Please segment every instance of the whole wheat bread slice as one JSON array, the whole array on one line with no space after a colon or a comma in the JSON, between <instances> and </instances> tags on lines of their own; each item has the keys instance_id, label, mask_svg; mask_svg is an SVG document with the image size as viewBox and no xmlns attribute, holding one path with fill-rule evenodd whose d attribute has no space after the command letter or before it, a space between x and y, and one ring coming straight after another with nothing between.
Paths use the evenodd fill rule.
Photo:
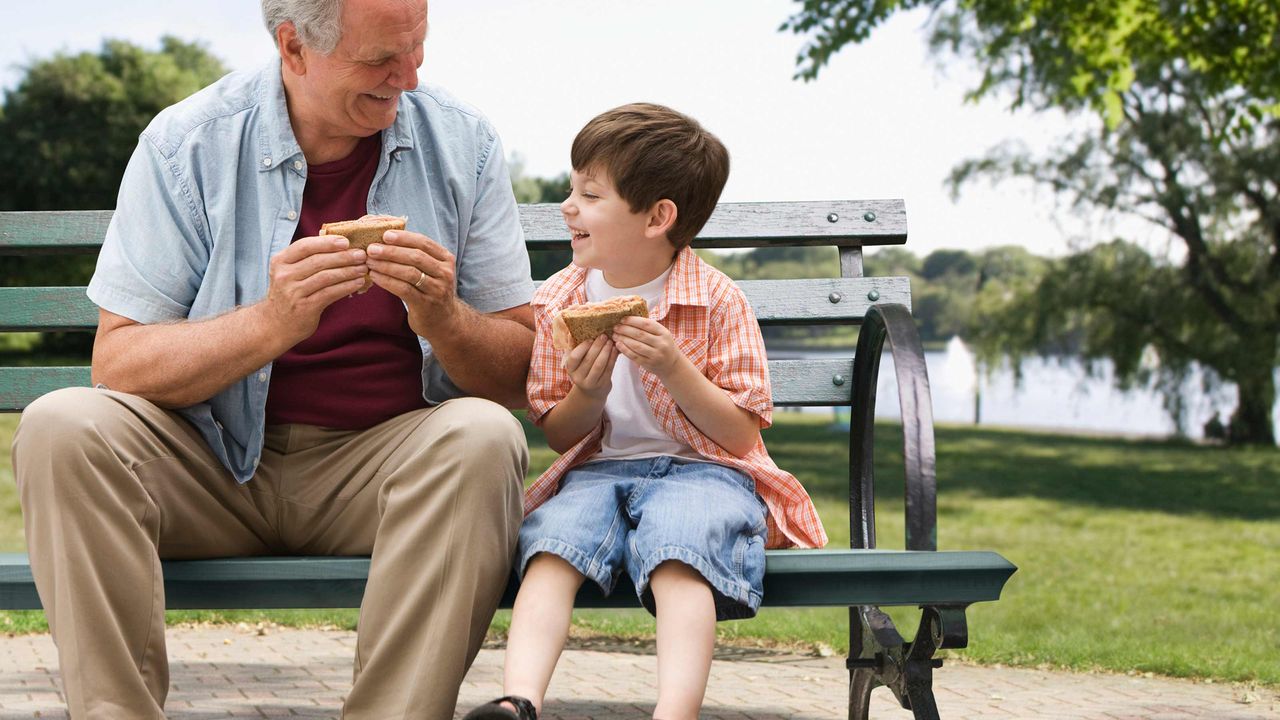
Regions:
<instances>
[{"instance_id":1,"label":"whole wheat bread slice","mask_svg":"<svg viewBox=\"0 0 1280 720\"><path fill-rule=\"evenodd\" d=\"M570 350L583 342L593 340L600 335L610 332L617 323L627 316L648 317L648 309L645 300L638 296L632 295L612 298L601 302L580 304L567 307L555 315L552 327L553 334L552 339L554 347L561 350Z\"/></svg>"},{"instance_id":2,"label":"whole wheat bread slice","mask_svg":"<svg viewBox=\"0 0 1280 720\"><path fill-rule=\"evenodd\" d=\"M388 230L404 230L406 225L406 217L379 215L366 215L356 220L352 220L326 223L321 226L320 235L341 235L348 238L351 248L367 249L368 245L382 241L384 233ZM356 292L361 295L371 288L374 283L366 272L364 285Z\"/></svg>"}]
</instances>

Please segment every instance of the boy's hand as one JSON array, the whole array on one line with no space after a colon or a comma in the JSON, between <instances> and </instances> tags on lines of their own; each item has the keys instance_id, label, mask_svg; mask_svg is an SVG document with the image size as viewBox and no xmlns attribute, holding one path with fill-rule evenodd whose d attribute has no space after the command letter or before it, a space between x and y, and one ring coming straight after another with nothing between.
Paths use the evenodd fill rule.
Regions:
<instances>
[{"instance_id":1,"label":"boy's hand","mask_svg":"<svg viewBox=\"0 0 1280 720\"><path fill-rule=\"evenodd\" d=\"M595 399L604 399L611 389L611 377L619 352L614 343L605 335L600 335L591 342L584 342L563 355L562 368L568 372L573 383L580 391Z\"/></svg>"},{"instance_id":2,"label":"boy's hand","mask_svg":"<svg viewBox=\"0 0 1280 720\"><path fill-rule=\"evenodd\" d=\"M636 364L654 373L660 378L665 378L678 364L684 356L675 343L674 338L666 327L651 319L637 316L624 317L613 329L613 339L620 353Z\"/></svg>"}]
</instances>

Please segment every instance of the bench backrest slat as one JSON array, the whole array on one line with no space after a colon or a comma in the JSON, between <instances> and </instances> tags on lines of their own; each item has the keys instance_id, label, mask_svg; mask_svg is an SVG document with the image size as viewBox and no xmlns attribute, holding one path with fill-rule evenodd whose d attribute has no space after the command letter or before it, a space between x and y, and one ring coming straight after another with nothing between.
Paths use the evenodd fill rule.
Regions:
<instances>
[{"instance_id":1,"label":"bench backrest slat","mask_svg":"<svg viewBox=\"0 0 1280 720\"><path fill-rule=\"evenodd\" d=\"M840 358L777 360L769 361L774 404L778 406L834 406L851 404L852 357ZM90 385L89 367L0 367L0 412L19 412L41 395L63 387L86 387Z\"/></svg>"},{"instance_id":2,"label":"bench backrest slat","mask_svg":"<svg viewBox=\"0 0 1280 720\"><path fill-rule=\"evenodd\" d=\"M885 200L746 203L721 203L700 234L694 246L712 248L754 247L770 245L805 245L850 246L903 244L907 234L905 207L902 200ZM53 211L49 212L0 212L0 253L67 252L91 252L100 246L113 211ZM520 205L521 222L530 249L568 248L567 231L557 203Z\"/></svg>"},{"instance_id":3,"label":"bench backrest slat","mask_svg":"<svg viewBox=\"0 0 1280 720\"><path fill-rule=\"evenodd\" d=\"M876 302L895 302L910 306L909 280L901 276L861 279L832 278L800 280L743 281L739 283L761 324L850 324L860 322L873 302L870 297L877 297ZM0 332L93 331L97 326L98 309L87 297L83 287L0 287Z\"/></svg>"},{"instance_id":4,"label":"bench backrest slat","mask_svg":"<svg viewBox=\"0 0 1280 720\"><path fill-rule=\"evenodd\" d=\"M909 279L901 277L862 278L861 246L903 243L906 237L905 205L901 200L721 203L694 245L711 248L835 246L840 249L841 278L738 281L762 325L858 325L873 304L896 303L911 307ZM55 212L0 212L0 255L89 254L98 252L113 211L59 211ZM1 287L0 292L0 332L93 331L99 314L81 287ZM851 357L835 358L778 359L777 353L770 361L774 401L777 406L851 405L852 363ZM40 395L61 387L89 385L89 370L84 367L0 367L0 412L19 411ZM520 205L521 221L530 251L568 247L565 224L556 203ZM852 357L852 346L841 350Z\"/></svg>"}]
</instances>

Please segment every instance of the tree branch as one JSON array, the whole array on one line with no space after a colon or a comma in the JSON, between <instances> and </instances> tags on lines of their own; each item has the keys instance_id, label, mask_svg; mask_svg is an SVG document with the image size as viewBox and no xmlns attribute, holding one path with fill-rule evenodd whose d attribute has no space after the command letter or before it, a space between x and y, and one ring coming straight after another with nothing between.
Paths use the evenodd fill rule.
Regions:
<instances>
[{"instance_id":1,"label":"tree branch","mask_svg":"<svg viewBox=\"0 0 1280 720\"><path fill-rule=\"evenodd\" d=\"M1166 144L1160 140L1165 134L1141 131L1150 126L1145 120L1151 119L1138 107L1137 139L1149 150L1151 155L1164 171L1164 188L1156 201L1170 217L1175 232L1184 242L1188 250L1188 278L1192 285L1204 297L1210 308L1232 327L1242 330L1247 327L1247 322L1231 305L1220 289L1226 287L1245 293L1248 289L1231 277L1219 259L1215 257L1204 238L1198 213L1188 200L1188 193L1178 180L1179 171L1171 157Z\"/></svg>"},{"instance_id":2,"label":"tree branch","mask_svg":"<svg viewBox=\"0 0 1280 720\"><path fill-rule=\"evenodd\" d=\"M1268 267L1268 275L1273 281L1280 277L1280 213L1272 213L1271 204L1264 194L1244 181L1240 190L1243 195L1258 211L1262 219L1263 226L1271 237L1272 255Z\"/></svg>"}]
</instances>

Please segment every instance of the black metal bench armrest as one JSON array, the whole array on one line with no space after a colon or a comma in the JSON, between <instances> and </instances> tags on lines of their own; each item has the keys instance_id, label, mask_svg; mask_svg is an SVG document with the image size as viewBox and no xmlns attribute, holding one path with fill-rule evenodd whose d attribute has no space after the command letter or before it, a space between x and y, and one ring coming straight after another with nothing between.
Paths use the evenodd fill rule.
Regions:
<instances>
[{"instance_id":1,"label":"black metal bench armrest","mask_svg":"<svg viewBox=\"0 0 1280 720\"><path fill-rule=\"evenodd\" d=\"M874 471L874 425L876 392L882 347L887 339L897 378L904 439L906 542L907 550L936 550L936 461L931 398L925 360L914 319L905 305L885 303L871 306L860 329L854 362L850 444L850 503L851 545L855 548L875 548Z\"/></svg>"}]
</instances>

